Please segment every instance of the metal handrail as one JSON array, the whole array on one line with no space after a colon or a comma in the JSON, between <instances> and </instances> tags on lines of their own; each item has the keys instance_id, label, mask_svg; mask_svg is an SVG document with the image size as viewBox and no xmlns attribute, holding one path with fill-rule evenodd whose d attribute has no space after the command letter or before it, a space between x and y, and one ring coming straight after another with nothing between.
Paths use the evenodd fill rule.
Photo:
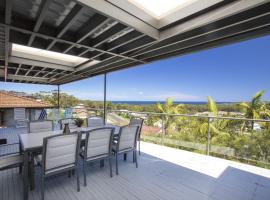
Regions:
<instances>
[{"instance_id":1,"label":"metal handrail","mask_svg":"<svg viewBox=\"0 0 270 200\"><path fill-rule=\"evenodd\" d=\"M109 110L108 108L108 111L113 112L122 112L132 114L130 113L142 114L153 115L157 115L161 116L163 115L174 116L192 117L208 119L217 119L234 120L248 121L261 122L270 122L270 120L266 119L254 119L246 118L234 117L230 117L212 116L195 115L193 114L173 114L165 113L147 112L132 111L126 110ZM89 110L96 111L103 111L103 109L94 109L90 108Z\"/></svg>"}]
</instances>

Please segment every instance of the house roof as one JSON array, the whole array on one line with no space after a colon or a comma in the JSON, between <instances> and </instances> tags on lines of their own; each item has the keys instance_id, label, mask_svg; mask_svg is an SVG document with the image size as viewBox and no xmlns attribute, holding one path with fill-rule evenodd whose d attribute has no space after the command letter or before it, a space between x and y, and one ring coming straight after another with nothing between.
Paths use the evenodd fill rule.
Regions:
<instances>
[{"instance_id":1,"label":"house roof","mask_svg":"<svg viewBox=\"0 0 270 200\"><path fill-rule=\"evenodd\" d=\"M53 107L53 106L47 103L30 98L19 96L11 93L5 92L0 92L0 108L46 108Z\"/></svg>"}]
</instances>

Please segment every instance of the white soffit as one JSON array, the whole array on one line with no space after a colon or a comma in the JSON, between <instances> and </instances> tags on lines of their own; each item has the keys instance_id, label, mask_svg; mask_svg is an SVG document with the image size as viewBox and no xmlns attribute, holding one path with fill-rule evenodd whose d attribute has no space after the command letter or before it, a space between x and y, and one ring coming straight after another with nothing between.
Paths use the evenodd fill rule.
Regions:
<instances>
[{"instance_id":1,"label":"white soffit","mask_svg":"<svg viewBox=\"0 0 270 200\"><path fill-rule=\"evenodd\" d=\"M188 4L194 1L195 0L127 0L134 4L138 7L142 9L154 17L159 20L160 19L171 13L184 7Z\"/></svg>"},{"instance_id":2,"label":"white soffit","mask_svg":"<svg viewBox=\"0 0 270 200\"><path fill-rule=\"evenodd\" d=\"M224 0L106 0L115 6L121 8L125 11L140 19L146 23L158 29L162 28L171 24L177 21L194 14L200 11L222 2Z\"/></svg>"},{"instance_id":3,"label":"white soffit","mask_svg":"<svg viewBox=\"0 0 270 200\"><path fill-rule=\"evenodd\" d=\"M12 50L11 55L13 56L31 59L36 60L53 63L58 64L60 64L73 67L78 65L88 60L87 58L84 58L56 52L52 51L44 50L36 48L25 46L12 43Z\"/></svg>"}]
</instances>

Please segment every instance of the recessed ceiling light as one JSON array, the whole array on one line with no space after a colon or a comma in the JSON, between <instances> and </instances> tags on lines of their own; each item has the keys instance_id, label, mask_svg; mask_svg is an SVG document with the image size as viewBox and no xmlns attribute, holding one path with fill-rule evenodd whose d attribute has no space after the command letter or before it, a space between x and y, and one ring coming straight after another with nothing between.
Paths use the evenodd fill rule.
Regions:
<instances>
[{"instance_id":1,"label":"recessed ceiling light","mask_svg":"<svg viewBox=\"0 0 270 200\"><path fill-rule=\"evenodd\" d=\"M153 16L157 18L161 18L178 8L183 6L188 3L193 1L195 0L129 0L130 2L134 4L138 7L144 10Z\"/></svg>"},{"instance_id":2,"label":"recessed ceiling light","mask_svg":"<svg viewBox=\"0 0 270 200\"><path fill-rule=\"evenodd\" d=\"M87 58L84 58L61 53L35 48L22 45L14 44L13 42L12 47L12 53L14 56L18 52L30 54L34 56L43 57L48 59L48 63L50 58L51 59L58 60L71 63L70 65L72 66L77 65L84 62L88 60Z\"/></svg>"}]
</instances>

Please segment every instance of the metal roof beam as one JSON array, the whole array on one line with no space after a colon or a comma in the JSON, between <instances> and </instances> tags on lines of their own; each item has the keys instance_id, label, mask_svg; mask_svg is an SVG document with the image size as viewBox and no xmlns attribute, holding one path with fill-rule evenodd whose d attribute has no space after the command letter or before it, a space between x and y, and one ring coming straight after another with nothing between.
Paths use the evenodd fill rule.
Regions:
<instances>
[{"instance_id":1,"label":"metal roof beam","mask_svg":"<svg viewBox=\"0 0 270 200\"><path fill-rule=\"evenodd\" d=\"M31 66L31 68L26 72L24 76L28 76L29 73L33 70L35 66Z\"/></svg>"},{"instance_id":2,"label":"metal roof beam","mask_svg":"<svg viewBox=\"0 0 270 200\"><path fill-rule=\"evenodd\" d=\"M52 63L43 62L35 60L23 58L12 56L10 56L8 60L10 61L8 62L22 64L26 65L30 65L42 67L54 69L58 69L66 71L74 71L76 70L72 67L67 66L63 65L56 64Z\"/></svg>"},{"instance_id":3,"label":"metal roof beam","mask_svg":"<svg viewBox=\"0 0 270 200\"><path fill-rule=\"evenodd\" d=\"M63 22L59 25L58 30L58 32L56 36L57 38L61 38L72 25L77 20L84 10L84 9L81 5L77 4L76 4L71 11L66 17ZM58 41L54 40L48 45L47 50L48 48L48 50L52 48L55 43Z\"/></svg>"},{"instance_id":4,"label":"metal roof beam","mask_svg":"<svg viewBox=\"0 0 270 200\"><path fill-rule=\"evenodd\" d=\"M159 32L157 29L141 20L125 11L115 6L109 2L104 0L90 0L92 1L86 0L78 0L78 2L80 2L85 5L105 15L106 16L113 18L128 26L133 28L136 30L157 40L159 39Z\"/></svg>"},{"instance_id":5,"label":"metal roof beam","mask_svg":"<svg viewBox=\"0 0 270 200\"><path fill-rule=\"evenodd\" d=\"M83 26L80 30L79 34L77 36L76 43L80 43L100 28L110 21L112 19L109 19L105 17L98 14L96 14L88 20ZM72 49L72 48L76 46L77 45L72 45L66 49L63 53L65 53Z\"/></svg>"},{"instance_id":6,"label":"metal roof beam","mask_svg":"<svg viewBox=\"0 0 270 200\"><path fill-rule=\"evenodd\" d=\"M29 34L31 34L39 37L54 40L58 40L56 41L60 42L76 46L78 46L86 48L90 50L95 50L104 53L119 57L136 61L143 63L145 63L146 62L142 61L119 54L107 51L105 51L101 49L92 47L79 43L74 42L67 40L59 38L58 38L44 34L31 31L30 31L26 29L21 28L14 26L1 23L0 24L1 25L5 27L8 27L13 30L24 33Z\"/></svg>"},{"instance_id":7,"label":"metal roof beam","mask_svg":"<svg viewBox=\"0 0 270 200\"><path fill-rule=\"evenodd\" d=\"M19 64L18 68L16 70L15 75L18 75L20 69L22 65L23 64Z\"/></svg>"},{"instance_id":8,"label":"metal roof beam","mask_svg":"<svg viewBox=\"0 0 270 200\"><path fill-rule=\"evenodd\" d=\"M41 4L40 4L38 13L37 15L38 17L36 21L35 25L33 29L33 32L37 32L39 30L46 15L46 13L49 7L49 5L52 0L42 0ZM29 41L28 42L28 46L31 46L34 40L35 36L33 33L30 37Z\"/></svg>"},{"instance_id":9,"label":"metal roof beam","mask_svg":"<svg viewBox=\"0 0 270 200\"><path fill-rule=\"evenodd\" d=\"M5 28L5 61L4 76L5 82L7 79L7 74L8 60L9 52L10 48L8 47L10 47L9 42L10 28L6 27ZM5 22L6 24L10 24L11 22L12 6L12 1L10 0L6 0L5 3L6 4L5 11Z\"/></svg>"},{"instance_id":10,"label":"metal roof beam","mask_svg":"<svg viewBox=\"0 0 270 200\"><path fill-rule=\"evenodd\" d=\"M32 77L17 75L13 75L9 74L8 76L8 80L9 79L20 81L25 81L29 82L29 81L41 83L49 83L49 79L47 78L36 77Z\"/></svg>"},{"instance_id":11,"label":"metal roof beam","mask_svg":"<svg viewBox=\"0 0 270 200\"><path fill-rule=\"evenodd\" d=\"M236 1L220 8L214 10L188 21L164 30L160 32L160 40L163 40L171 37L175 35L180 34L193 29L200 27L230 16L244 11L268 2L270 1L268 0L255 0L257 1L251 0L239 0L241 1Z\"/></svg>"}]
</instances>

